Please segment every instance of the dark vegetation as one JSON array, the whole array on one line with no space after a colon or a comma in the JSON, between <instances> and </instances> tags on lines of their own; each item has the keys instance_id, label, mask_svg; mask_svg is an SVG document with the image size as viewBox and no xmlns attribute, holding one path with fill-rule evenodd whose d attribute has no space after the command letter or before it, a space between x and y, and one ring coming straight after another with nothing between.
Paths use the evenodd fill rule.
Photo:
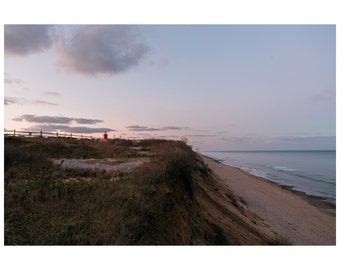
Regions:
<instances>
[{"instance_id":1,"label":"dark vegetation","mask_svg":"<svg viewBox=\"0 0 340 270\"><path fill-rule=\"evenodd\" d=\"M201 159L188 145L181 141L150 140L138 141L122 140L96 141L69 139L5 137L5 166L4 185L5 209L4 232L6 245L176 245L203 244L221 245L232 244L276 244L269 233L257 230L252 216L248 217L244 209L237 203L242 201L223 186L219 186L214 176ZM53 164L52 158L116 158L125 159L142 157L146 155L150 160L129 173L119 173L119 181L112 181L112 173L91 169L63 169ZM225 207L226 202L231 208Z\"/></svg>"}]
</instances>

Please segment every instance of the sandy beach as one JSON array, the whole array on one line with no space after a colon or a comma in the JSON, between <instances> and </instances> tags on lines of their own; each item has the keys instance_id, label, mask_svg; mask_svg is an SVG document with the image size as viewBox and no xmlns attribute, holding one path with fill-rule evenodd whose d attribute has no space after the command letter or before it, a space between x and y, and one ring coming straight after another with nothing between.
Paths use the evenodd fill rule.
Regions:
<instances>
[{"instance_id":1,"label":"sandy beach","mask_svg":"<svg viewBox=\"0 0 340 270\"><path fill-rule=\"evenodd\" d=\"M262 219L264 223L268 225L270 230L277 234L278 236L289 244L296 245L336 245L336 211L335 206L325 202L318 198L307 195L301 192L294 191L288 187L284 187L261 178L252 175L237 168L225 165L207 157L203 156L204 162L223 180L230 189L245 200L248 208Z\"/></svg>"}]
</instances>

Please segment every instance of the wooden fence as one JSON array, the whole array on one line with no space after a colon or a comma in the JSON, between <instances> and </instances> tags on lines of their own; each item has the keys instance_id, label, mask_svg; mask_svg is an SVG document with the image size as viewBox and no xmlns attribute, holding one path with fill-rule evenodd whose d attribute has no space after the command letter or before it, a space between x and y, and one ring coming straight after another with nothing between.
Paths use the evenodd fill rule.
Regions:
<instances>
[{"instance_id":1,"label":"wooden fence","mask_svg":"<svg viewBox=\"0 0 340 270\"><path fill-rule=\"evenodd\" d=\"M61 138L67 138L86 139L97 139L100 137L82 135L82 134L62 133L54 132L34 131L28 131L10 130L5 130L4 133L5 136L15 136L34 137Z\"/></svg>"}]
</instances>

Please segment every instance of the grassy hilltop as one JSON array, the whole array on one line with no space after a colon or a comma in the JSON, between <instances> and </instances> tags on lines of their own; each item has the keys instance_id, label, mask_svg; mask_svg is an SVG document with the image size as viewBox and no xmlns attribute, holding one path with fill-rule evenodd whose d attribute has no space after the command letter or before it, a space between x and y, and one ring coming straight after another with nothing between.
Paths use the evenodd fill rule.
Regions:
<instances>
[{"instance_id":1,"label":"grassy hilltop","mask_svg":"<svg viewBox=\"0 0 340 270\"><path fill-rule=\"evenodd\" d=\"M200 156L182 141L153 140L134 141L122 140L95 141L58 138L39 138L5 137L5 165L4 186L5 208L4 232L6 245L200 245L277 244L275 237L260 221L257 217L248 211L245 202L237 196L205 165ZM80 159L102 160L111 159L118 164L142 158L148 161L128 172L102 170L91 168L69 168L60 166L55 160Z\"/></svg>"}]
</instances>

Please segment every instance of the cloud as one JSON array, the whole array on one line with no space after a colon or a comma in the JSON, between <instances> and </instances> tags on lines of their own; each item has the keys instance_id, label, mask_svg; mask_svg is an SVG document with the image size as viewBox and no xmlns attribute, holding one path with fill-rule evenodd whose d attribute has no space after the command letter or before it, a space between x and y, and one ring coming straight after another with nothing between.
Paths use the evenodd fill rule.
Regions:
<instances>
[{"instance_id":1,"label":"cloud","mask_svg":"<svg viewBox=\"0 0 340 270\"><path fill-rule=\"evenodd\" d=\"M72 120L72 118L65 117L61 117L55 116L57 117L45 116L27 115L21 115L21 116L17 118L13 118L12 120L19 121L24 121L36 123L51 123L66 124L70 123Z\"/></svg>"},{"instance_id":2,"label":"cloud","mask_svg":"<svg viewBox=\"0 0 340 270\"><path fill-rule=\"evenodd\" d=\"M167 127L163 127L162 130L183 130L184 128L183 127L171 126L165 126Z\"/></svg>"},{"instance_id":3,"label":"cloud","mask_svg":"<svg viewBox=\"0 0 340 270\"><path fill-rule=\"evenodd\" d=\"M126 127L128 129L145 129L148 127L144 126L135 125L131 125Z\"/></svg>"},{"instance_id":4,"label":"cloud","mask_svg":"<svg viewBox=\"0 0 340 270\"><path fill-rule=\"evenodd\" d=\"M71 124L95 124L103 122L103 120L82 118L76 118L57 116L41 116L31 115L25 114L11 120L18 121L25 121L31 123L38 123L26 129L28 131L32 131L41 130L45 132L54 132L77 133L81 134L100 133L113 131L117 131L111 128L103 127L98 127L76 126L71 126Z\"/></svg>"},{"instance_id":5,"label":"cloud","mask_svg":"<svg viewBox=\"0 0 340 270\"><path fill-rule=\"evenodd\" d=\"M156 128L151 128L144 126L134 125L129 126L125 127L130 131L136 131L140 132L149 131L158 131L162 129Z\"/></svg>"},{"instance_id":6,"label":"cloud","mask_svg":"<svg viewBox=\"0 0 340 270\"><path fill-rule=\"evenodd\" d=\"M74 121L79 124L94 124L98 123L103 122L102 120L94 119L77 118L73 118L73 122Z\"/></svg>"},{"instance_id":7,"label":"cloud","mask_svg":"<svg viewBox=\"0 0 340 270\"><path fill-rule=\"evenodd\" d=\"M29 88L25 86L25 81L21 79L11 77L8 73L5 72L4 75L4 82L5 86L7 85L22 86L22 90L26 91L30 91L30 89Z\"/></svg>"},{"instance_id":8,"label":"cloud","mask_svg":"<svg viewBox=\"0 0 340 270\"><path fill-rule=\"evenodd\" d=\"M12 120L19 121L24 121L32 123L43 123L64 124L70 124L74 122L78 124L94 124L99 123L104 121L102 120L95 119L77 118L64 117L56 116L46 116L26 115L21 115L21 116L17 118L13 118Z\"/></svg>"},{"instance_id":9,"label":"cloud","mask_svg":"<svg viewBox=\"0 0 340 270\"><path fill-rule=\"evenodd\" d=\"M44 93L45 95L54 96L60 96L60 93L59 92L51 91L45 91Z\"/></svg>"},{"instance_id":10,"label":"cloud","mask_svg":"<svg viewBox=\"0 0 340 270\"><path fill-rule=\"evenodd\" d=\"M41 130L45 132L57 132L74 133L83 134L100 133L116 131L116 130L109 128L102 127L98 128L87 127L83 126L74 127L66 125L55 125L51 124L53 125L34 125L26 129L28 131L39 131Z\"/></svg>"},{"instance_id":11,"label":"cloud","mask_svg":"<svg viewBox=\"0 0 340 270\"><path fill-rule=\"evenodd\" d=\"M56 50L60 57L59 66L64 68L68 71L84 75L93 75L102 74L113 75L127 70L137 65L149 50L149 48L142 40L137 28L133 26L123 25L89 25L76 27L65 34L65 28L56 33Z\"/></svg>"},{"instance_id":12,"label":"cloud","mask_svg":"<svg viewBox=\"0 0 340 270\"><path fill-rule=\"evenodd\" d=\"M169 126L158 128L152 128L145 126L136 125L133 125L125 127L130 131L144 132L151 131L158 131L175 130L179 130L188 129L186 128L173 126Z\"/></svg>"},{"instance_id":13,"label":"cloud","mask_svg":"<svg viewBox=\"0 0 340 270\"><path fill-rule=\"evenodd\" d=\"M54 106L58 104L54 103L48 101L36 99L35 100L31 100L29 103L37 104L48 105L54 105Z\"/></svg>"},{"instance_id":14,"label":"cloud","mask_svg":"<svg viewBox=\"0 0 340 270\"><path fill-rule=\"evenodd\" d=\"M32 53L36 53L43 52L52 46L52 41L50 33L49 33L52 27L51 25L5 25L4 30L4 40L5 56L24 56Z\"/></svg>"},{"instance_id":15,"label":"cloud","mask_svg":"<svg viewBox=\"0 0 340 270\"><path fill-rule=\"evenodd\" d=\"M81 127L70 127L64 131L67 131L65 132L80 133L100 133L116 131L116 130L109 128L99 128Z\"/></svg>"},{"instance_id":16,"label":"cloud","mask_svg":"<svg viewBox=\"0 0 340 270\"><path fill-rule=\"evenodd\" d=\"M4 100L4 105L10 105L19 103L19 101L15 98L5 97Z\"/></svg>"},{"instance_id":17,"label":"cloud","mask_svg":"<svg viewBox=\"0 0 340 270\"><path fill-rule=\"evenodd\" d=\"M20 79L16 78L11 78L11 76L7 73L5 71L4 76L4 84L17 84L21 85L24 84L24 81Z\"/></svg>"},{"instance_id":18,"label":"cloud","mask_svg":"<svg viewBox=\"0 0 340 270\"><path fill-rule=\"evenodd\" d=\"M4 100L4 105L20 104L21 105L26 104L30 104L47 105L52 105L54 106L58 104L56 104L48 101L37 99L29 100L29 99L14 97L5 97Z\"/></svg>"},{"instance_id":19,"label":"cloud","mask_svg":"<svg viewBox=\"0 0 340 270\"><path fill-rule=\"evenodd\" d=\"M43 52L53 47L58 55L58 66L70 72L85 75L95 75L102 74L113 75L127 70L135 66L137 66L150 49L146 43L142 38L137 26L127 25L67 25L63 26L47 25L5 25L4 34L5 56L25 56L34 53ZM5 83L19 83L21 82L5 78Z\"/></svg>"},{"instance_id":20,"label":"cloud","mask_svg":"<svg viewBox=\"0 0 340 270\"><path fill-rule=\"evenodd\" d=\"M5 84L23 84L24 82L23 80L17 79L11 79L5 78L4 81Z\"/></svg>"}]
</instances>

